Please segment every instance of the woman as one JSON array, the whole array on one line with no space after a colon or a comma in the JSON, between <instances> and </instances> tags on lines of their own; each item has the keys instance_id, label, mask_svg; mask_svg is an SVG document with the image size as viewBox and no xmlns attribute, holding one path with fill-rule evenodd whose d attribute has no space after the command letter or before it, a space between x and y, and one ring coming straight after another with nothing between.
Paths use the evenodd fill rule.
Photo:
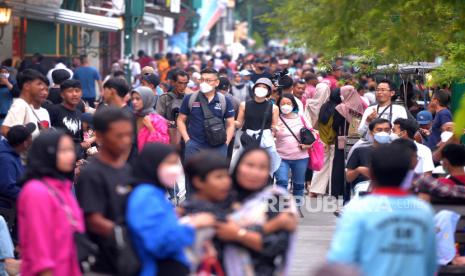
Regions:
<instances>
[{"instance_id":1,"label":"woman","mask_svg":"<svg viewBox=\"0 0 465 276\"><path fill-rule=\"evenodd\" d=\"M226 275L287 275L288 264L292 257L290 253L293 246L294 237L293 233L297 225L296 210L293 200L289 200L287 192L280 188L275 188L269 185L268 173L272 164L266 150L258 148L248 148L242 154L233 173L233 190L236 196L235 210L229 217L229 221L222 223L217 223L217 236L225 245L223 253L223 261ZM279 204L280 200L286 198L286 204Z\"/></svg>"},{"instance_id":2,"label":"woman","mask_svg":"<svg viewBox=\"0 0 465 276\"><path fill-rule=\"evenodd\" d=\"M330 86L325 82L320 82L322 83L318 83L316 87L316 91L314 97L310 99L307 99L305 113L307 118L310 118L313 128L318 129L318 116L322 105L327 102L330 95Z\"/></svg>"},{"instance_id":3,"label":"woman","mask_svg":"<svg viewBox=\"0 0 465 276\"><path fill-rule=\"evenodd\" d=\"M272 162L270 169L270 175L273 175L274 173L279 167L281 161L277 152L272 131L274 131L278 122L279 116L279 108L266 99L271 95L273 86L270 80L266 78L259 78L253 87L254 99L244 102L240 104L238 116L235 122L236 128L241 128L242 132L240 139L241 143L239 149L232 158L232 162L231 167L234 167L235 161L244 148L252 146L245 143L248 139L244 139L243 135L247 135L257 140L260 139L260 133L263 125L263 133L260 141L258 141L259 147L266 149L270 156L271 156Z\"/></svg>"},{"instance_id":4,"label":"woman","mask_svg":"<svg viewBox=\"0 0 465 276\"><path fill-rule=\"evenodd\" d=\"M291 170L292 176L292 181L293 195L299 199L303 196L305 180L305 174L308 164L309 159L308 150L311 146L302 144L300 140L300 130L303 128L310 128L311 124L302 116L298 116L298 106L293 95L289 94L284 94L278 101L278 105L280 109L280 120L278 124L276 135L276 148L282 160L279 168L275 175L277 185L285 189L287 189L289 178L289 169Z\"/></svg>"},{"instance_id":5,"label":"woman","mask_svg":"<svg viewBox=\"0 0 465 276\"><path fill-rule=\"evenodd\" d=\"M134 112L137 118L137 144L140 153L146 143L151 143L155 142L167 144L169 143L168 126L166 119L156 113L154 108L155 96L151 89L147 87L141 86L132 91L131 95Z\"/></svg>"},{"instance_id":6,"label":"woman","mask_svg":"<svg viewBox=\"0 0 465 276\"><path fill-rule=\"evenodd\" d=\"M24 178L24 184L18 200L18 208L19 238L22 258L21 275L81 275L73 236L75 232L84 233L84 226L83 215L74 196L71 191L72 183L71 181L76 160L76 155L73 141L71 137L61 132L49 130L41 133L33 142L27 157L27 166Z\"/></svg>"},{"instance_id":7,"label":"woman","mask_svg":"<svg viewBox=\"0 0 465 276\"><path fill-rule=\"evenodd\" d=\"M190 216L185 223L180 223L171 202L165 196L167 188L172 189L182 172L182 168L179 164L179 156L173 147L161 144L147 144L136 159L133 168L136 187L129 197L126 216L127 222L135 249L142 263L142 269L139 275L189 275L189 263L184 253L185 248L193 245L195 238L195 229L213 225L214 221L213 215L202 213Z\"/></svg>"},{"instance_id":8,"label":"woman","mask_svg":"<svg viewBox=\"0 0 465 276\"><path fill-rule=\"evenodd\" d=\"M362 116L364 112L365 108L364 104L359 95L354 87L350 85L341 87L341 91L342 103L336 106L335 110L336 110L333 121L333 129L337 134L337 136L348 136L351 132L356 133ZM332 195L337 196L344 195L345 202L350 199L350 189L343 189L346 184L344 174L345 176L345 158L344 149L335 148L331 184Z\"/></svg>"},{"instance_id":9,"label":"woman","mask_svg":"<svg viewBox=\"0 0 465 276\"><path fill-rule=\"evenodd\" d=\"M329 183L331 183L331 176L334 154L334 150L337 138L336 133L333 128L333 123L336 106L341 103L340 91L338 89L331 91L329 101L323 104L320 111L318 119L319 131L320 138L325 145L325 155L323 168L319 171L314 173L312 180L311 179L310 192L311 196L316 196L325 194Z\"/></svg>"}]
</instances>

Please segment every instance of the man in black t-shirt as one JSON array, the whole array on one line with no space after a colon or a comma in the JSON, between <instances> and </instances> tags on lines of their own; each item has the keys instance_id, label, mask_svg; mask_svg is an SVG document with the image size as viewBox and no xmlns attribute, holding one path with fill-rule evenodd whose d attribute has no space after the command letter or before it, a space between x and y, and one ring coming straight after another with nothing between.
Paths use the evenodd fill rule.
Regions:
<instances>
[{"instance_id":1,"label":"man in black t-shirt","mask_svg":"<svg viewBox=\"0 0 465 276\"><path fill-rule=\"evenodd\" d=\"M88 235L99 247L99 252L96 263L92 268L92 272L115 275L116 271L115 265L116 261L116 246L114 238L114 227L124 222L126 199L130 190L129 185L131 169L126 162L127 156L131 149L133 132L132 122L129 114L123 110L115 107L103 107L97 111L94 117L94 127L97 139L100 146L98 154L90 159L89 163L82 169L76 183L76 195L79 203L84 212Z\"/></svg>"},{"instance_id":2,"label":"man in black t-shirt","mask_svg":"<svg viewBox=\"0 0 465 276\"><path fill-rule=\"evenodd\" d=\"M268 61L264 61L263 59L259 58L255 59L255 60L253 68L254 68L254 71L251 77L251 80L254 84L258 79L263 78L267 78L271 79L273 77L272 76L267 70L266 72L267 68Z\"/></svg>"}]
</instances>

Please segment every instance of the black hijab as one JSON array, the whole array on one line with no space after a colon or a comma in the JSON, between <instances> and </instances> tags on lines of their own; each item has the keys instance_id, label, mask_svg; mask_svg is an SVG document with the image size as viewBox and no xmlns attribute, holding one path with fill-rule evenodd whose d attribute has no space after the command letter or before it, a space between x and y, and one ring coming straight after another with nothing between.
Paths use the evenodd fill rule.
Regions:
<instances>
[{"instance_id":1,"label":"black hijab","mask_svg":"<svg viewBox=\"0 0 465 276\"><path fill-rule=\"evenodd\" d=\"M164 144L154 143L150 143L145 145L143 149L133 162L133 184L148 183L162 187L158 177L158 169L160 165L164 160L168 156L173 153L177 153L174 147Z\"/></svg>"},{"instance_id":2,"label":"black hijab","mask_svg":"<svg viewBox=\"0 0 465 276\"><path fill-rule=\"evenodd\" d=\"M73 180L74 172L65 173L61 172L57 169L57 154L59 141L67 134L62 131L52 130L47 130L42 132L39 136L34 139L27 155L27 164L24 176L21 182L23 184L32 179L40 179L44 177L50 177L61 180L66 180L64 179Z\"/></svg>"},{"instance_id":3,"label":"black hijab","mask_svg":"<svg viewBox=\"0 0 465 276\"><path fill-rule=\"evenodd\" d=\"M326 124L334 113L336 106L342 102L340 95L340 91L339 89L335 89L331 91L330 96L328 102L324 103L321 108L320 110L319 117L318 119L320 123Z\"/></svg>"},{"instance_id":4,"label":"black hijab","mask_svg":"<svg viewBox=\"0 0 465 276\"><path fill-rule=\"evenodd\" d=\"M270 181L264 185L261 189L252 191L244 188L238 183L237 179L238 169L244 158L249 154L256 151L260 151L265 153L268 158L269 168L271 165L271 159L268 153L265 149L261 148L255 148L257 147L253 148L247 148L243 151L238 160L232 174L232 179L233 183L232 187L233 195L235 201L242 202L247 198L259 192L265 188L269 183L270 185Z\"/></svg>"}]
</instances>

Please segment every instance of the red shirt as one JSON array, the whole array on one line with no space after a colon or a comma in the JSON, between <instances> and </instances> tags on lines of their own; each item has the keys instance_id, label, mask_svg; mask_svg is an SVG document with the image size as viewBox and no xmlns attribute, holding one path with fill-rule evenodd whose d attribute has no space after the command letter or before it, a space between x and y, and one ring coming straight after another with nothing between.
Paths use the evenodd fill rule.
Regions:
<instances>
[{"instance_id":1,"label":"red shirt","mask_svg":"<svg viewBox=\"0 0 465 276\"><path fill-rule=\"evenodd\" d=\"M448 178L438 178L438 181L441 183L454 186L455 185L457 185L458 184L454 181ZM455 178L461 182L462 182L462 185L465 185L465 175L458 175L453 177L455 177Z\"/></svg>"}]
</instances>

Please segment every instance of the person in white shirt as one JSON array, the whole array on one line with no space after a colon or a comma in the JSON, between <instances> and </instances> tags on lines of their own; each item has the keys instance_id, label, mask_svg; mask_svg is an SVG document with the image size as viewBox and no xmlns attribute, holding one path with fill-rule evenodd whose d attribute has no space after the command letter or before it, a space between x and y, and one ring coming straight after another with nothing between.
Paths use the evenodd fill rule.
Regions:
<instances>
[{"instance_id":1,"label":"person in white shirt","mask_svg":"<svg viewBox=\"0 0 465 276\"><path fill-rule=\"evenodd\" d=\"M40 130L46 128L50 128L50 118L48 112L41 105L47 97L48 91L47 81L46 77L36 70L32 69L27 69L17 75L18 86L21 91L20 97L14 100L13 103L8 112L1 129L3 136L6 136L10 128L16 125L25 125L29 123L33 123L36 125L36 129L32 134L33 137L38 136Z\"/></svg>"},{"instance_id":2,"label":"person in white shirt","mask_svg":"<svg viewBox=\"0 0 465 276\"><path fill-rule=\"evenodd\" d=\"M54 85L52 75L53 71L54 71L58 69L63 69L67 71L70 75L70 78L74 77L73 76L73 71L70 69L64 64L65 60L63 58L59 58L55 61L56 63L57 64L53 67L55 68L50 69L47 74L47 78L49 82L50 85Z\"/></svg>"},{"instance_id":3,"label":"person in white shirt","mask_svg":"<svg viewBox=\"0 0 465 276\"><path fill-rule=\"evenodd\" d=\"M377 118L381 118L389 120L392 124L397 118L401 118L408 119L407 113L404 107L399 105L394 105L391 100L395 93L392 87L393 87L389 80L383 80L379 82L376 92L376 99L378 103L377 105L374 105L367 108L364 113L358 130L360 135L364 138L368 130L368 126L370 122Z\"/></svg>"}]
</instances>

